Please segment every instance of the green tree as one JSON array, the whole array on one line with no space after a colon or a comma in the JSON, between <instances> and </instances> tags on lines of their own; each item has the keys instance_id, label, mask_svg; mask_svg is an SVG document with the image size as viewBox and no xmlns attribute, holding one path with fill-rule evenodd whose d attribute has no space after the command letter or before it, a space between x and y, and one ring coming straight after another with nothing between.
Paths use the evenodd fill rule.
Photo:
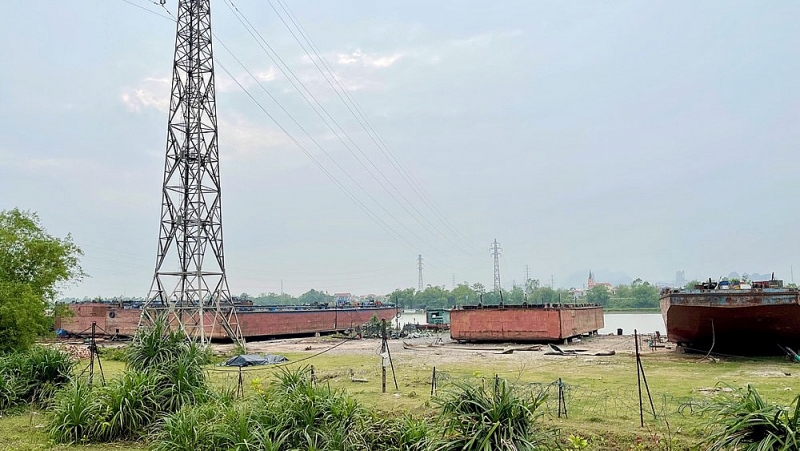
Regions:
<instances>
[{"instance_id":1,"label":"green tree","mask_svg":"<svg viewBox=\"0 0 800 451\"><path fill-rule=\"evenodd\" d=\"M685 290L686 289L694 289L695 285L700 285L703 283L697 280L692 280L688 282L684 285Z\"/></svg>"},{"instance_id":2,"label":"green tree","mask_svg":"<svg viewBox=\"0 0 800 451\"><path fill-rule=\"evenodd\" d=\"M16 209L0 211L0 352L29 347L37 336L46 333L51 323L46 314L47 306L54 302L59 289L68 282L80 280L85 275L79 264L79 257L84 254L79 247L73 243L71 234L62 239L48 234L35 213Z\"/></svg>"},{"instance_id":3,"label":"green tree","mask_svg":"<svg viewBox=\"0 0 800 451\"><path fill-rule=\"evenodd\" d=\"M397 289L388 295L388 301L391 303L395 303L396 306L402 308L413 308L415 295L415 289L413 288L402 289Z\"/></svg>"},{"instance_id":4,"label":"green tree","mask_svg":"<svg viewBox=\"0 0 800 451\"><path fill-rule=\"evenodd\" d=\"M526 281L525 288L525 294L526 294L530 297L534 291L536 291L540 286L540 280L538 279L529 279Z\"/></svg>"},{"instance_id":5,"label":"green tree","mask_svg":"<svg viewBox=\"0 0 800 451\"><path fill-rule=\"evenodd\" d=\"M452 305L460 305L477 304L478 300L478 294L470 286L467 282L458 285L451 291Z\"/></svg>"},{"instance_id":6,"label":"green tree","mask_svg":"<svg viewBox=\"0 0 800 451\"><path fill-rule=\"evenodd\" d=\"M595 285L586 293L587 302L604 306L608 306L611 296L606 286L602 285Z\"/></svg>"},{"instance_id":7,"label":"green tree","mask_svg":"<svg viewBox=\"0 0 800 451\"><path fill-rule=\"evenodd\" d=\"M525 292L521 286L514 286L511 291L504 294L504 302L508 304L521 304L526 301L525 296Z\"/></svg>"},{"instance_id":8,"label":"green tree","mask_svg":"<svg viewBox=\"0 0 800 451\"><path fill-rule=\"evenodd\" d=\"M299 303L304 304L311 304L315 303L322 304L330 302L333 300L333 296L330 295L322 291L318 291L314 289L310 289L308 292L304 293L298 297Z\"/></svg>"},{"instance_id":9,"label":"green tree","mask_svg":"<svg viewBox=\"0 0 800 451\"><path fill-rule=\"evenodd\" d=\"M262 293L258 296L253 299L254 305L288 305L297 304L297 299L292 296L288 294L279 294L272 292L268 293Z\"/></svg>"},{"instance_id":10,"label":"green tree","mask_svg":"<svg viewBox=\"0 0 800 451\"><path fill-rule=\"evenodd\" d=\"M430 308L441 308L447 306L449 294L449 291L438 286L428 286L424 291L416 293L414 300L414 304L419 307Z\"/></svg>"},{"instance_id":11,"label":"green tree","mask_svg":"<svg viewBox=\"0 0 800 451\"><path fill-rule=\"evenodd\" d=\"M649 284L649 282L641 282L637 284L635 280L631 287L632 296L633 298L635 307L642 308L649 308L658 307L659 303L659 292L658 288Z\"/></svg>"}]
</instances>

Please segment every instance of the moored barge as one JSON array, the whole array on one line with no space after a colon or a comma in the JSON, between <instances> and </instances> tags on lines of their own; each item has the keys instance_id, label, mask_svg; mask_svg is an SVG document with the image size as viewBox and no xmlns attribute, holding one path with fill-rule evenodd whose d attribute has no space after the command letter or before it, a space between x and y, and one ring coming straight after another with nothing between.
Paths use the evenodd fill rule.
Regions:
<instances>
[{"instance_id":1,"label":"moored barge","mask_svg":"<svg viewBox=\"0 0 800 451\"><path fill-rule=\"evenodd\" d=\"M796 349L800 346L800 290L783 287L782 281L773 279L769 281L735 284L709 281L695 286L690 289L665 289L660 298L660 306L666 327L668 339L686 350L698 352L717 351L736 355L779 354L783 352L781 347L786 346Z\"/></svg>"},{"instance_id":2,"label":"moored barge","mask_svg":"<svg viewBox=\"0 0 800 451\"><path fill-rule=\"evenodd\" d=\"M236 316L244 339L265 338L287 336L299 336L330 333L353 329L370 321L373 316L390 321L395 317L397 311L394 305L375 302L358 304L330 305L325 304L282 306L237 306ZM85 335L91 328L92 322L96 323L98 333L108 336L124 338L135 336L141 314L140 306L103 302L70 303L73 316L56 319L56 328L70 335ZM214 312L206 312L204 319L206 334L215 340L227 340L227 336L220 326L214 327Z\"/></svg>"},{"instance_id":3,"label":"moored barge","mask_svg":"<svg viewBox=\"0 0 800 451\"><path fill-rule=\"evenodd\" d=\"M464 306L450 311L450 335L453 340L480 342L546 342L561 341L586 334L594 334L605 325L602 306L590 304L575 304L563 305L553 304L531 305L514 305Z\"/></svg>"}]
</instances>

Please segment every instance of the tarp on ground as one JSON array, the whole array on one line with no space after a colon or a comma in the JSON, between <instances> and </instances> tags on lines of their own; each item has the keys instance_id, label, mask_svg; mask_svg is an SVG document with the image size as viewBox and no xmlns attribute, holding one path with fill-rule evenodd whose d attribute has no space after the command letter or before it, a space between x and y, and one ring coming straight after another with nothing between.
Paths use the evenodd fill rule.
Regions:
<instances>
[{"instance_id":1,"label":"tarp on ground","mask_svg":"<svg viewBox=\"0 0 800 451\"><path fill-rule=\"evenodd\" d=\"M249 354L244 354L232 357L222 364L225 366L235 366L240 367L262 365L274 364L289 361L286 357L279 355L263 354L265 355Z\"/></svg>"}]
</instances>

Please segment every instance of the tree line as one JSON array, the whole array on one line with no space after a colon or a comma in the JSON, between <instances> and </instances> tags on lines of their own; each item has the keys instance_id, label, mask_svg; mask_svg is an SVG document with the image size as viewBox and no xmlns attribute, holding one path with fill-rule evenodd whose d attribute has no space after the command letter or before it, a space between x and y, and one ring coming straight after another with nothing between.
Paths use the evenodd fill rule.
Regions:
<instances>
[{"instance_id":1,"label":"tree line","mask_svg":"<svg viewBox=\"0 0 800 451\"><path fill-rule=\"evenodd\" d=\"M481 304L485 305L512 304L563 304L586 303L597 304L609 309L638 309L659 308L659 288L638 278L629 285L619 285L610 290L605 286L597 285L588 290L556 289L541 285L538 279L531 279L524 286L516 285L510 290L490 291L481 283L462 282L452 289L441 286L428 285L422 292L413 288L397 289L383 297L384 301L405 309L449 308L457 306ZM295 305L332 304L335 296L323 290L311 289L297 297L287 293L263 293L254 296L247 293L242 293L233 299L240 301L251 301L255 305ZM114 301L122 298L103 299L99 297L91 300L96 301Z\"/></svg>"},{"instance_id":2,"label":"tree line","mask_svg":"<svg viewBox=\"0 0 800 451\"><path fill-rule=\"evenodd\" d=\"M659 304L659 288L638 278L629 285L619 285L610 290L605 286L597 285L582 295L579 290L557 289L541 285L539 279L530 279L524 286L516 285L511 290L489 291L483 284L463 282L451 290L441 286L429 286L421 291L412 288L398 289L389 294L387 301L394 302L402 308L445 308L464 305L474 305L480 303L484 305L496 305L502 302L508 304L555 304L592 303L601 305L606 308L627 309L658 308Z\"/></svg>"}]
</instances>

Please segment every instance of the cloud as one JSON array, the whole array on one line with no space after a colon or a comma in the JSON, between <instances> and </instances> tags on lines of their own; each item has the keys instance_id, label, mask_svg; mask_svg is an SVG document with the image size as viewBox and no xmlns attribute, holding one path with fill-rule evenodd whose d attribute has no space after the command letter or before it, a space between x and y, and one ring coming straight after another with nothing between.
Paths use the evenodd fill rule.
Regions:
<instances>
[{"instance_id":1,"label":"cloud","mask_svg":"<svg viewBox=\"0 0 800 451\"><path fill-rule=\"evenodd\" d=\"M340 65L359 65L365 67L370 67L380 69L387 68L391 66L403 57L404 53L400 52L384 55L368 54L359 49L357 49L350 53L340 53L336 55L336 62Z\"/></svg>"},{"instance_id":2,"label":"cloud","mask_svg":"<svg viewBox=\"0 0 800 451\"><path fill-rule=\"evenodd\" d=\"M170 93L170 78L145 78L134 87L125 87L120 97L123 103L129 111L135 112L139 112L145 109L153 108L159 111L166 111L169 109Z\"/></svg>"},{"instance_id":3,"label":"cloud","mask_svg":"<svg viewBox=\"0 0 800 451\"><path fill-rule=\"evenodd\" d=\"M238 92L241 88L238 86L240 85L247 89L255 86L257 82L264 83L272 82L278 79L279 72L273 65L266 69L256 69L250 71L251 75L244 71L234 75L232 79L225 71L218 70L216 74L216 87L217 93Z\"/></svg>"},{"instance_id":4,"label":"cloud","mask_svg":"<svg viewBox=\"0 0 800 451\"><path fill-rule=\"evenodd\" d=\"M130 112L140 112L147 109L154 109L165 113L169 108L171 85L171 77L149 77L143 79L134 86L123 88L120 99ZM245 71L234 75L235 80L230 77L223 71L217 70L215 79L216 93L238 92L240 89L239 84L248 89L256 85L257 81L263 83L268 83L274 81L278 78L278 70L274 67L251 70L252 76Z\"/></svg>"}]
</instances>

